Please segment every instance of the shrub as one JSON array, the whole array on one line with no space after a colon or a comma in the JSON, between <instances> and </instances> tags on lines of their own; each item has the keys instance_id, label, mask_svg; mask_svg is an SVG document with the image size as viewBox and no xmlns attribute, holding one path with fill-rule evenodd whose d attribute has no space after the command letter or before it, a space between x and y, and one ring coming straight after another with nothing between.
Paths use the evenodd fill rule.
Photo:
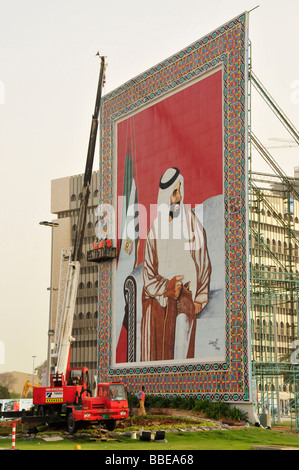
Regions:
<instances>
[{"instance_id":1,"label":"shrub","mask_svg":"<svg viewBox=\"0 0 299 470\"><path fill-rule=\"evenodd\" d=\"M242 410L235 407L230 407L228 403L222 402L212 402L208 400L200 400L195 397L183 397L181 396L169 397L153 395L146 395L146 406L156 408L172 408L190 410L194 412L199 412L205 415L207 418L216 420L225 419L231 420L237 422L248 421L248 414Z\"/></svg>"},{"instance_id":2,"label":"shrub","mask_svg":"<svg viewBox=\"0 0 299 470\"><path fill-rule=\"evenodd\" d=\"M208 400L196 400L195 403L193 410L199 412L206 413L209 408L210 408L211 404L212 403Z\"/></svg>"},{"instance_id":3,"label":"shrub","mask_svg":"<svg viewBox=\"0 0 299 470\"><path fill-rule=\"evenodd\" d=\"M219 402L215 403L210 403L210 405L207 409L206 412L206 416L211 419L219 420L223 417L226 417L228 413L229 409L229 405L226 403Z\"/></svg>"},{"instance_id":4,"label":"shrub","mask_svg":"<svg viewBox=\"0 0 299 470\"><path fill-rule=\"evenodd\" d=\"M239 408L233 407L229 409L228 415L227 417L232 420L238 422L244 421L248 421L248 414Z\"/></svg>"},{"instance_id":5,"label":"shrub","mask_svg":"<svg viewBox=\"0 0 299 470\"><path fill-rule=\"evenodd\" d=\"M138 404L138 400L136 394L135 394L128 392L127 395L129 407L131 406L132 407L136 407Z\"/></svg>"}]
</instances>

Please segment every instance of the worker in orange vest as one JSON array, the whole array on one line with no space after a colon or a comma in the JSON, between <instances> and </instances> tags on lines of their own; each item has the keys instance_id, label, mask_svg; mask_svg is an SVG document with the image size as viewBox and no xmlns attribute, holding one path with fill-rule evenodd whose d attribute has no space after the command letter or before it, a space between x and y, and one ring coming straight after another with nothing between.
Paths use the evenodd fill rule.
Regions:
<instances>
[{"instance_id":1,"label":"worker in orange vest","mask_svg":"<svg viewBox=\"0 0 299 470\"><path fill-rule=\"evenodd\" d=\"M144 404L145 400L145 391L144 393L145 388L143 385L137 394L137 397L139 401L139 415L146 415Z\"/></svg>"},{"instance_id":2,"label":"worker in orange vest","mask_svg":"<svg viewBox=\"0 0 299 470\"><path fill-rule=\"evenodd\" d=\"M101 239L99 244L99 248L104 248L105 246L104 241L105 240Z\"/></svg>"},{"instance_id":3,"label":"worker in orange vest","mask_svg":"<svg viewBox=\"0 0 299 470\"><path fill-rule=\"evenodd\" d=\"M106 242L106 246L108 247L112 247L112 243L111 239L107 239Z\"/></svg>"}]
</instances>

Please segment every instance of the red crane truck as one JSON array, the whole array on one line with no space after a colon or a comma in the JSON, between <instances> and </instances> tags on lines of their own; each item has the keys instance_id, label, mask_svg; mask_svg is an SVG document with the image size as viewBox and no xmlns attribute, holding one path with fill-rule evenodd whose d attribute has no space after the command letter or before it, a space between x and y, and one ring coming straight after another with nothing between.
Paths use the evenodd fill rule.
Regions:
<instances>
[{"instance_id":1,"label":"red crane truck","mask_svg":"<svg viewBox=\"0 0 299 470\"><path fill-rule=\"evenodd\" d=\"M119 382L98 383L95 397L91 396L91 392L89 386L89 372L87 368L70 368L68 375L68 379L66 382L61 374L57 374L51 378L51 387L35 387L33 390L33 399L34 407L32 416L27 416L22 418L23 422L34 424L46 423L51 424L64 424L70 433L74 433L77 429L95 424L104 424L109 431L115 430L117 420L128 418L129 413L126 389L123 383Z\"/></svg>"},{"instance_id":2,"label":"red crane truck","mask_svg":"<svg viewBox=\"0 0 299 470\"><path fill-rule=\"evenodd\" d=\"M128 418L129 412L126 389L123 383L119 382L101 383L97 385L96 396L91 396L89 372L87 368L70 368L70 350L73 339L71 335L77 292L80 269L80 263L88 203L98 123L98 117L100 108L102 87L104 81L105 59L101 56L101 66L94 113L92 119L89 143L83 186L74 246L73 249L62 251L54 344L50 381L47 387L33 387L33 408L29 416L27 412L22 418L23 422L34 424L42 423L55 424L61 423L66 425L70 433L74 433L78 427L98 423L104 423L108 430L114 430L117 420Z\"/></svg>"}]
</instances>

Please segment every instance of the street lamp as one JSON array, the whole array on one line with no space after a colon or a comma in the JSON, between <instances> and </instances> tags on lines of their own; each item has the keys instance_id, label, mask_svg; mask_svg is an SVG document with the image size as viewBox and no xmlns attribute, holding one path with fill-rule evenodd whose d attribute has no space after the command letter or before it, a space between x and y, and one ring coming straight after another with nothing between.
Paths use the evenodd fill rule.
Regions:
<instances>
[{"instance_id":1,"label":"street lamp","mask_svg":"<svg viewBox=\"0 0 299 470\"><path fill-rule=\"evenodd\" d=\"M54 228L59 226L59 224L55 222L43 221L42 221L38 224L46 226L51 227L51 259L50 282L50 293L49 316L48 339L47 363L46 376L46 385L50 387L50 375L51 353L51 336L53 336L52 323L52 282L53 260L53 230Z\"/></svg>"}]
</instances>

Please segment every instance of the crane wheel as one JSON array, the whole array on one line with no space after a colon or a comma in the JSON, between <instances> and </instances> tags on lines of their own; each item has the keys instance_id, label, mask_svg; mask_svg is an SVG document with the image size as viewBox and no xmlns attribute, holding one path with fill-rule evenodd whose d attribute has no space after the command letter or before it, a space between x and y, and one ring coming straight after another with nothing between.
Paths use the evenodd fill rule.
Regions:
<instances>
[{"instance_id":1,"label":"crane wheel","mask_svg":"<svg viewBox=\"0 0 299 470\"><path fill-rule=\"evenodd\" d=\"M107 430L112 432L113 431L115 430L116 426L116 421L115 419L112 419L105 421L105 425Z\"/></svg>"},{"instance_id":2,"label":"crane wheel","mask_svg":"<svg viewBox=\"0 0 299 470\"><path fill-rule=\"evenodd\" d=\"M77 424L75 420L72 412L69 412L68 416L67 417L67 427L68 431L70 434L74 434L76 432L77 428Z\"/></svg>"}]
</instances>

